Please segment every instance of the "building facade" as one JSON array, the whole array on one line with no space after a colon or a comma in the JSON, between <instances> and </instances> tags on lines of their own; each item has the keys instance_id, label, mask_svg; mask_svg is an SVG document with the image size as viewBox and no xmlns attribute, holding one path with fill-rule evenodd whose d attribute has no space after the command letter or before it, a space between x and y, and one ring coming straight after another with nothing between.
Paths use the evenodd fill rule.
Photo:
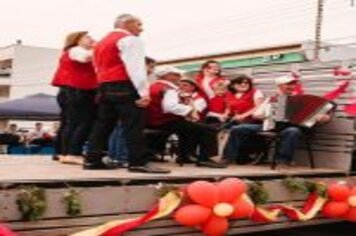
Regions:
<instances>
[{"instance_id":1,"label":"building facade","mask_svg":"<svg viewBox=\"0 0 356 236\"><path fill-rule=\"evenodd\" d=\"M23 45L20 43L0 48L0 102L9 99L17 98L38 93L56 94L56 89L49 85L57 65L58 58L60 53L60 49L55 49Z\"/></svg>"}]
</instances>

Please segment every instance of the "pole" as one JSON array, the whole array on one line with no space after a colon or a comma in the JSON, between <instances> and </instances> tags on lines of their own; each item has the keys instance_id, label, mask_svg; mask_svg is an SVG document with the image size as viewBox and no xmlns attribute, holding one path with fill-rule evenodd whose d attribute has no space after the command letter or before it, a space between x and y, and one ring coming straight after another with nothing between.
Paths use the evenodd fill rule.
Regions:
<instances>
[{"instance_id":1,"label":"pole","mask_svg":"<svg viewBox=\"0 0 356 236\"><path fill-rule=\"evenodd\" d=\"M324 5L324 0L318 0L317 5L317 12L315 30L315 38L314 57L314 61L318 61L320 60L319 56L321 45L321 35L323 19Z\"/></svg>"}]
</instances>

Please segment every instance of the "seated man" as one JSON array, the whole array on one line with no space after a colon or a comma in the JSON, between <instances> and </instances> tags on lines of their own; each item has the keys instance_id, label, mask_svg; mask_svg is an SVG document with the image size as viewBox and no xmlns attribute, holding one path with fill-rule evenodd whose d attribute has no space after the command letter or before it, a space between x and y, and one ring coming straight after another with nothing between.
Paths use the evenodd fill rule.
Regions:
<instances>
[{"instance_id":1,"label":"seated man","mask_svg":"<svg viewBox=\"0 0 356 236\"><path fill-rule=\"evenodd\" d=\"M45 145L49 145L53 144L53 137L47 131L43 129L43 124L39 122L35 124L35 129L27 135L27 142L30 144L43 146Z\"/></svg>"},{"instance_id":2,"label":"seated man","mask_svg":"<svg viewBox=\"0 0 356 236\"><path fill-rule=\"evenodd\" d=\"M263 129L263 124L242 124L232 128L230 135L224 150L223 157L229 161L237 161L237 163L242 159L247 159L242 154L243 149L248 141L255 134ZM295 126L283 124L280 128L278 124L276 130L279 134L281 140L276 159L278 163L286 166L294 165L293 158L295 150L298 144L298 141L302 133L302 128ZM277 78L275 82L278 88L277 94L266 100L256 111L253 115L254 118L263 120L266 118L268 107L270 107L270 101L277 96L284 95L292 96L299 82L298 80L291 76L283 76ZM322 123L329 121L331 117L328 115L320 115L317 120L317 122Z\"/></svg>"},{"instance_id":3,"label":"seated man","mask_svg":"<svg viewBox=\"0 0 356 236\"><path fill-rule=\"evenodd\" d=\"M182 71L170 66L165 66L157 70L156 74L158 78L150 87L150 92L151 102L147 109L147 128L162 130L168 133L177 135L179 140L178 155L177 163L181 164L190 162L190 156L195 145L193 144L198 144L199 149L197 166L201 166L213 168L223 168L227 166L216 162L210 158L217 155L217 142L215 130L204 124L197 123L199 116L194 106L181 103L179 96L178 85L182 77Z\"/></svg>"},{"instance_id":4,"label":"seated man","mask_svg":"<svg viewBox=\"0 0 356 236\"><path fill-rule=\"evenodd\" d=\"M11 145L20 145L23 141L24 138L22 134L20 133L16 124L10 124L4 131L4 132L0 134L0 144Z\"/></svg>"}]
</instances>

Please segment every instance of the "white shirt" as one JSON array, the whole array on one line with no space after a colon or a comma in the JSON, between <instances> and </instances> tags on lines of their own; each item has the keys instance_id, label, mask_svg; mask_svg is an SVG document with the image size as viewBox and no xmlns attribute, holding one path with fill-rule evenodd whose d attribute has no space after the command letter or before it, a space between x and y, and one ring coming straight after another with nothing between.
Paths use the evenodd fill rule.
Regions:
<instances>
[{"instance_id":1,"label":"white shirt","mask_svg":"<svg viewBox=\"0 0 356 236\"><path fill-rule=\"evenodd\" d=\"M117 43L117 46L121 54L119 55L124 63L128 74L132 82L138 93L141 97L149 95L149 86L148 77L145 64L145 52L143 43L139 37L132 35L120 39ZM125 32L130 33L126 31L121 29L117 29L117 31L121 31Z\"/></svg>"},{"instance_id":2,"label":"white shirt","mask_svg":"<svg viewBox=\"0 0 356 236\"><path fill-rule=\"evenodd\" d=\"M183 104L180 103L180 99L179 94L178 87L172 83L168 82L169 81L160 80L159 82L168 84L173 89L169 89L164 93L162 103L162 109L164 113L169 113L174 114L180 116L187 116L193 109L191 106Z\"/></svg>"},{"instance_id":3,"label":"white shirt","mask_svg":"<svg viewBox=\"0 0 356 236\"><path fill-rule=\"evenodd\" d=\"M204 111L207 107L207 103L205 99L203 98L196 98L198 99L193 99L193 104L195 109L199 112L200 112ZM196 96L196 94L192 95L195 96Z\"/></svg>"},{"instance_id":4,"label":"white shirt","mask_svg":"<svg viewBox=\"0 0 356 236\"><path fill-rule=\"evenodd\" d=\"M268 117L272 107L271 104L270 99L272 98L267 98L259 105L252 115L253 116L258 117L264 119L267 117Z\"/></svg>"},{"instance_id":5,"label":"white shirt","mask_svg":"<svg viewBox=\"0 0 356 236\"><path fill-rule=\"evenodd\" d=\"M46 133L48 133L47 131L42 129L40 130L35 129L34 131L33 129L33 131L29 133L29 136L30 140L39 139L39 138L43 138Z\"/></svg>"},{"instance_id":6,"label":"white shirt","mask_svg":"<svg viewBox=\"0 0 356 236\"><path fill-rule=\"evenodd\" d=\"M76 47L73 47L68 50L68 54L70 59L81 63L86 63L92 60L93 51L91 50L89 50L79 46L74 46Z\"/></svg>"}]
</instances>

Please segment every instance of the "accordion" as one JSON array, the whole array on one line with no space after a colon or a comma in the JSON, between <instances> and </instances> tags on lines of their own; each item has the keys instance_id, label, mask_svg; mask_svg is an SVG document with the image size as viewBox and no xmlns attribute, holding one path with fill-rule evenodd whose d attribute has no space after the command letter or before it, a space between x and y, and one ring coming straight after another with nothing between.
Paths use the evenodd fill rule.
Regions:
<instances>
[{"instance_id":1,"label":"accordion","mask_svg":"<svg viewBox=\"0 0 356 236\"><path fill-rule=\"evenodd\" d=\"M336 108L336 104L322 97L313 95L296 95L294 96L278 96L272 104L273 110L272 114L274 122L283 122L299 126L310 127L314 126L317 121L318 116L325 114Z\"/></svg>"}]
</instances>

